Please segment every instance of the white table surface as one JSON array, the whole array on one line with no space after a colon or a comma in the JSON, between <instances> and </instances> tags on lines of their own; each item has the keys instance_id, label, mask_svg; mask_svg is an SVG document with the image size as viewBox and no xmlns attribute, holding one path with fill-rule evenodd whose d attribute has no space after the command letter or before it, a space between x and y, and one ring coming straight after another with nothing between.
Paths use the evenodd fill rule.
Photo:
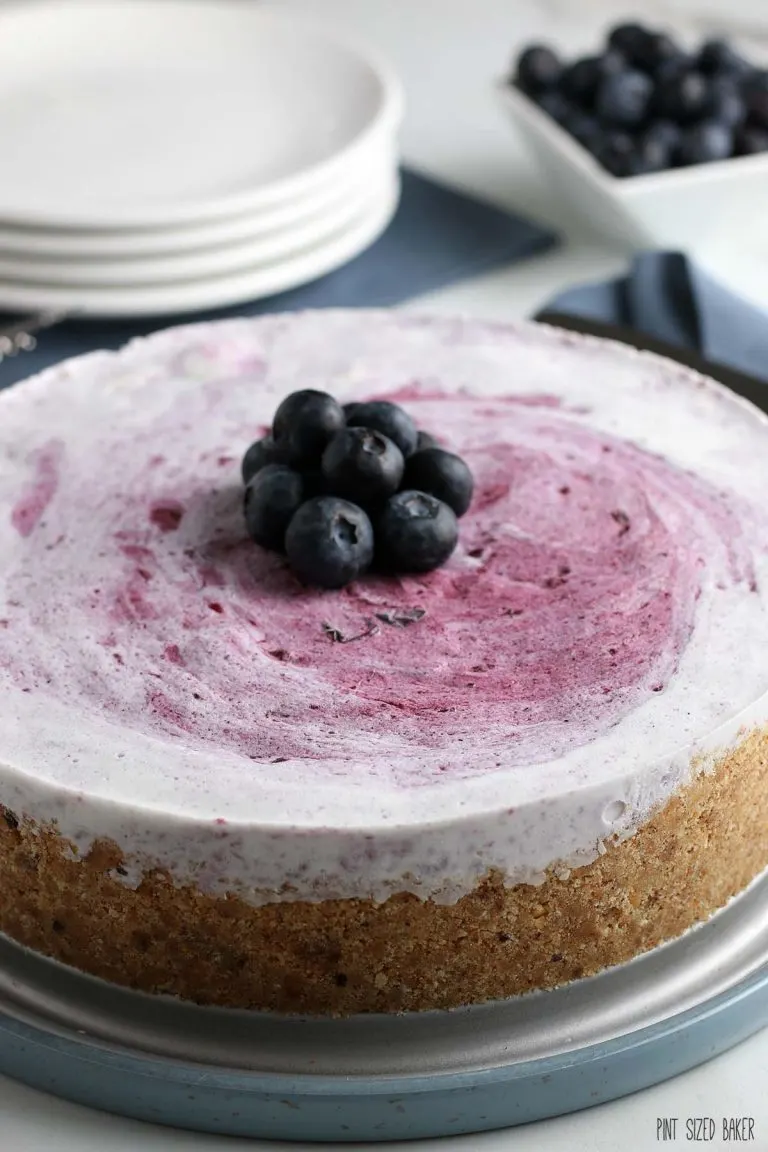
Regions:
<instances>
[{"instance_id":1,"label":"white table surface","mask_svg":"<svg viewBox=\"0 0 768 1152\"><path fill-rule=\"evenodd\" d=\"M501 318L526 316L565 284L615 273L624 266L626 254L558 217L549 196L494 101L489 82L505 70L516 46L534 37L547 37L573 51L593 45L598 30L632 9L620 0L282 0L282 7L309 10L370 39L393 60L405 83L409 109L403 135L405 160L504 206L515 207L558 225L568 241L559 251L419 299L412 307ZM722 1117L750 1116L755 1120L753 1150L768 1152L768 1029L706 1065L655 1088L578 1114L503 1132L387 1146L394 1150L462 1152L644 1152L657 1147L656 1122L659 1117L680 1117L677 1140L665 1142L670 1149L697 1146L685 1138L685 1119L713 1116L718 1132L708 1149L733 1148L720 1137ZM233 1152L241 1148L278 1152L288 1145L177 1132L89 1111L0 1078L0 1152L168 1152ZM635 6L646 17L701 32L736 29L768 46L768 5L759 0L646 0ZM722 278L768 308L768 221L765 236L734 235L729 243L704 254L704 259Z\"/></svg>"}]
</instances>

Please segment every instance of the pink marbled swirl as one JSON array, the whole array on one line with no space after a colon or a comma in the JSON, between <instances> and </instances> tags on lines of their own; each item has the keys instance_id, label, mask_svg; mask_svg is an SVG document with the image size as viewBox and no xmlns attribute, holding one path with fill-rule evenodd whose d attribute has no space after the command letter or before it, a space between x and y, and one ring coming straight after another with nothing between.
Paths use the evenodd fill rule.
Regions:
<instances>
[{"instance_id":1,"label":"pink marbled swirl","mask_svg":"<svg viewBox=\"0 0 768 1152\"><path fill-rule=\"evenodd\" d=\"M396 784L411 786L492 769L493 748L504 748L504 766L555 758L603 733L669 683L691 633L702 571L716 554L722 586L755 583L733 498L664 459L573 419L557 399L548 396L482 397L415 387L388 393L469 462L476 479L476 499L461 525L460 547L445 568L420 578L366 578L340 593L318 593L301 587L281 560L247 541L242 520L238 459L257 429L238 412L222 438L222 422L204 423L204 412L220 409L227 382L214 379L201 386L195 427L172 405L129 443L120 439L118 424L85 455L54 439L28 455L9 517L25 544L5 583L6 608L0 624L0 665L16 684L164 740L234 752L258 762L316 761L319 773L329 758L358 764L368 740L387 733L412 752L397 763ZM482 769L469 753L479 731L485 732Z\"/></svg>"}]
</instances>

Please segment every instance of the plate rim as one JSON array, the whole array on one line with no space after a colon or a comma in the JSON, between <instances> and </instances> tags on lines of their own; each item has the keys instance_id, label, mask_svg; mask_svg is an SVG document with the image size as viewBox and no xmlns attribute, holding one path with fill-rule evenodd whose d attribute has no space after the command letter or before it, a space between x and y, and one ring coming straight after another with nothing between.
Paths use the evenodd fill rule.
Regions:
<instances>
[{"instance_id":1,"label":"plate rim","mask_svg":"<svg viewBox=\"0 0 768 1152\"><path fill-rule=\"evenodd\" d=\"M748 997L768 989L768 965L764 965L737 984L700 1003L640 1029L576 1049L526 1061L504 1063L469 1071L436 1071L428 1073L366 1074L359 1076L282 1072L240 1069L189 1061L154 1053L142 1053L125 1045L79 1034L74 1030L57 1025L48 1031L39 1024L9 1016L0 1008L0 1035L9 1035L46 1047L67 1048L67 1056L88 1063L111 1064L117 1067L130 1067L134 1074L150 1075L155 1068L167 1079L178 1083L199 1082L201 1070L205 1070L205 1080L213 1087L239 1088L264 1093L284 1092L315 1097L338 1093L341 1085L349 1096L408 1094L459 1089L545 1076L565 1068L574 1068L610 1058L669 1037L682 1029L708 1020Z\"/></svg>"},{"instance_id":2,"label":"plate rim","mask_svg":"<svg viewBox=\"0 0 768 1152\"><path fill-rule=\"evenodd\" d=\"M346 264L370 246L383 232L394 216L400 197L401 182L398 175L384 195L375 198L370 211L361 213L355 225L332 237L326 244L312 247L274 265L222 276L188 280L169 285L135 286L128 290L100 287L68 293L62 286L30 285L20 281L0 280L0 310L27 312L51 309L76 314L78 318L119 319L188 316L201 312L255 302L314 281ZM86 292L95 299L90 303L77 294ZM266 280L270 270L274 274L271 281ZM158 299L147 301L149 295Z\"/></svg>"},{"instance_id":3,"label":"plate rim","mask_svg":"<svg viewBox=\"0 0 768 1152\"><path fill-rule=\"evenodd\" d=\"M156 288L222 277L281 264L304 251L331 242L333 237L354 226L357 218L380 197L387 195L392 185L395 168L393 163L376 174L376 178L348 186L342 195L324 209L286 227L248 239L243 238L173 253L137 257L131 256L81 259L10 256L0 247L0 284L18 282L42 287L83 290L127 290L133 287Z\"/></svg>"},{"instance_id":4,"label":"plate rim","mask_svg":"<svg viewBox=\"0 0 768 1152\"><path fill-rule=\"evenodd\" d=\"M400 163L395 139L379 141L334 181L297 198L264 210L233 214L220 220L152 228L120 229L38 228L10 224L0 218L0 252L21 260L65 260L94 261L163 257L258 238L275 230L286 229L305 222L336 206L350 190L366 182L371 166L388 162L393 169Z\"/></svg>"}]
</instances>

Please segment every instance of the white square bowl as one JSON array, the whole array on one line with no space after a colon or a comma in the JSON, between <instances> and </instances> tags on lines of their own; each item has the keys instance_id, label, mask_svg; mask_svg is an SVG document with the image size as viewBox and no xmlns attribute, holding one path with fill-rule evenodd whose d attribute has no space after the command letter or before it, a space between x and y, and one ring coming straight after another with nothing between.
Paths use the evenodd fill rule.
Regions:
<instances>
[{"instance_id":1,"label":"white square bowl","mask_svg":"<svg viewBox=\"0 0 768 1152\"><path fill-rule=\"evenodd\" d=\"M651 247L700 250L710 241L730 233L743 244L744 231L750 220L768 212L768 153L619 179L603 169L590 153L518 89L507 82L499 85L502 103L559 198L601 232L636 249Z\"/></svg>"}]
</instances>

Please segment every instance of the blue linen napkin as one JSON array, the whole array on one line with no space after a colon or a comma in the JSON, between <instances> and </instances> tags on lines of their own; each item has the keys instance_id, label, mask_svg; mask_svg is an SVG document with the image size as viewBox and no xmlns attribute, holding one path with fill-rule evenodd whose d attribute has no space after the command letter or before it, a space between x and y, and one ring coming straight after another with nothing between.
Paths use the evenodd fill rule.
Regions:
<instances>
[{"instance_id":1,"label":"blue linen napkin","mask_svg":"<svg viewBox=\"0 0 768 1152\"><path fill-rule=\"evenodd\" d=\"M698 352L705 358L768 381L768 315L721 284L689 257L679 252L645 252L634 258L626 275L606 282L575 286L557 295L542 311L554 311L571 316L624 325L668 343Z\"/></svg>"},{"instance_id":2,"label":"blue linen napkin","mask_svg":"<svg viewBox=\"0 0 768 1152\"><path fill-rule=\"evenodd\" d=\"M71 321L40 334L38 348L0 364L0 389L68 357L99 349L116 349L132 338L179 323L290 310L331 307L386 307L532 255L557 244L557 235L545 228L407 169L402 170L402 198L391 225L371 247L343 267L309 284L251 304L193 315L118 321Z\"/></svg>"}]
</instances>

